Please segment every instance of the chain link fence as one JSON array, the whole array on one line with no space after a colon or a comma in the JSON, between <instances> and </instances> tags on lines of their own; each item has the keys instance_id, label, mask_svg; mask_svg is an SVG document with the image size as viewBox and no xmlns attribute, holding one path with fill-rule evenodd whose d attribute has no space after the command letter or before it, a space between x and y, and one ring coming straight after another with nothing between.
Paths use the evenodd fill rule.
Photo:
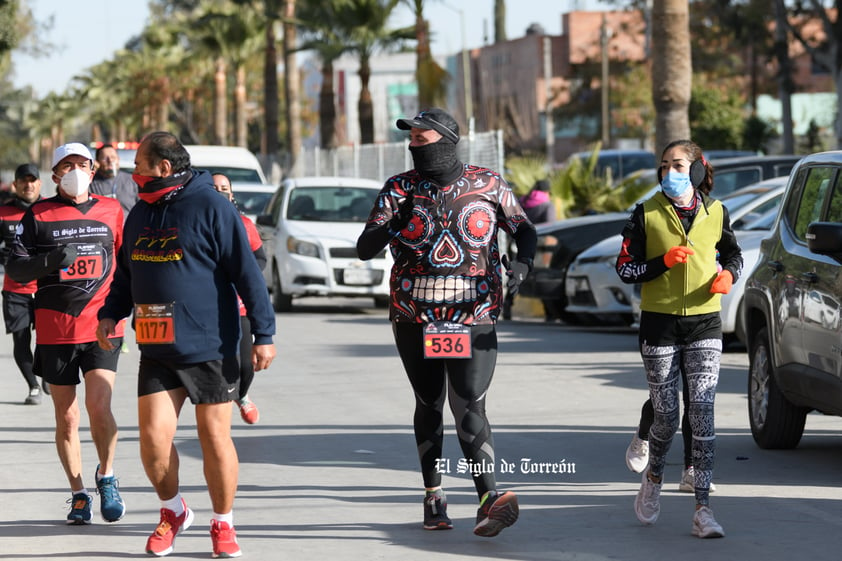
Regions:
<instances>
[{"instance_id":1,"label":"chain link fence","mask_svg":"<svg viewBox=\"0 0 842 561\"><path fill-rule=\"evenodd\" d=\"M317 148L303 150L296 165L298 176L335 176L364 178L384 181L392 176L413 168L413 164L407 141L400 142L344 146L330 150L324 150ZM466 163L489 168L502 174L504 165L504 151L502 130L464 135L457 145L459 159Z\"/></svg>"}]
</instances>

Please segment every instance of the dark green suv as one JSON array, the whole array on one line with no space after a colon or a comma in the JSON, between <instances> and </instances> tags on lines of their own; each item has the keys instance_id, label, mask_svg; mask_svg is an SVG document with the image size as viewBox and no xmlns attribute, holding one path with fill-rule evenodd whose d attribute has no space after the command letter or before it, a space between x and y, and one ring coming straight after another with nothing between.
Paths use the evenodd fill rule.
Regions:
<instances>
[{"instance_id":1,"label":"dark green suv","mask_svg":"<svg viewBox=\"0 0 842 561\"><path fill-rule=\"evenodd\" d=\"M762 241L757 264L747 278L744 299L744 318L749 347L748 406L752 435L760 448L792 448L798 445L803 432L807 413L814 410L833 415L842 415L842 150L815 154L802 158L792 170L779 214L769 237Z\"/></svg>"}]
</instances>

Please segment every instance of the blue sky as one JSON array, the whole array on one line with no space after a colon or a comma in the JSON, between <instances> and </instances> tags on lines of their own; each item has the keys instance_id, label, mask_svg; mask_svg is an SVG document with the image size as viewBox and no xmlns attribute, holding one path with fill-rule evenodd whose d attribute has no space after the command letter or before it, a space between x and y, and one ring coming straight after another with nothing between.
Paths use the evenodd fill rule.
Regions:
<instances>
[{"instance_id":1,"label":"blue sky","mask_svg":"<svg viewBox=\"0 0 842 561\"><path fill-rule=\"evenodd\" d=\"M51 91L64 92L73 76L81 74L88 68L108 59L132 37L140 33L148 20L148 3L144 0L27 0L38 21L45 21L52 15L55 23L47 38L56 48L49 57L35 58L14 54L13 59L15 67L14 81L17 88L30 83L40 97ZM464 43L468 48L482 46L485 33L493 41L493 0L427 0L424 11L433 31L433 54L451 54L461 49ZM539 22L548 34L559 34L561 27L561 13L578 9L608 9L608 5L595 0L508 0L507 5L507 33L510 38L522 36L529 24ZM396 26L411 25L414 19L408 6L400 6L392 23ZM463 44L462 32L464 18L465 39Z\"/></svg>"}]
</instances>

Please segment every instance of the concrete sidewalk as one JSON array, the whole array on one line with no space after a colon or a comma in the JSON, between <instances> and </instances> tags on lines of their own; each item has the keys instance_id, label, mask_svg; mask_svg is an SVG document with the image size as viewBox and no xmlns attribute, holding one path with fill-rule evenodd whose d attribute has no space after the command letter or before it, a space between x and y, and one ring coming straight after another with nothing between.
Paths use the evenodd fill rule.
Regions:
<instances>
[{"instance_id":1,"label":"concrete sidewalk","mask_svg":"<svg viewBox=\"0 0 842 561\"><path fill-rule=\"evenodd\" d=\"M666 475L660 521L653 527L642 527L633 516L632 503L641 479L626 469L622 458L646 395L634 333L629 330L580 330L530 320L500 323L500 355L488 407L495 435L499 487L516 491L521 502L521 520L493 540L472 535L477 503L470 475L456 472L460 457L449 411L445 453L453 471L443 479L455 528L442 533L421 530L422 488L411 427L413 398L397 358L385 313L353 304L336 307L317 301L278 317L278 359L269 371L258 374L251 395L262 411L259 425L246 426L235 412L233 429L241 464L234 519L245 559L302 561L402 559L623 560L837 559L842 541L842 497L838 474L842 459L842 425L838 418L810 415L804 441L796 451L764 451L755 447L748 432L745 408L745 354L725 354L717 403L718 453L712 505L728 536L720 541L691 538L692 496L677 492L681 446L677 438ZM159 504L139 462L136 408L136 348L121 356L113 407L121 430L115 471L128 509L124 520L110 525L101 520L97 496L92 526L65 526L69 491L54 448L52 404L24 407L25 385L12 360L11 337L0 337L0 410L3 414L0 489L5 500L0 517L0 559L108 559L145 558L144 543L158 521ZM192 406L187 403L176 440L180 455L182 493L197 516L194 525L176 540L172 558L210 558L210 502L206 492ZM87 487L92 489L96 459L83 414L83 457ZM566 473L538 473L540 464L565 467ZM514 462L514 473L498 472Z\"/></svg>"}]
</instances>

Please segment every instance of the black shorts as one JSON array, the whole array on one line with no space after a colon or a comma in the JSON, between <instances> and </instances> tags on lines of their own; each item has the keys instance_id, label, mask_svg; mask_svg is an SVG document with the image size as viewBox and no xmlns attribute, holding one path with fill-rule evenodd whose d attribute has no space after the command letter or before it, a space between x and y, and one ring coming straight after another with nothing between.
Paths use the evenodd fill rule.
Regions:
<instances>
[{"instance_id":1,"label":"black shorts","mask_svg":"<svg viewBox=\"0 0 842 561\"><path fill-rule=\"evenodd\" d=\"M83 375L93 369L103 369L116 372L118 360L122 343L122 337L115 337L109 339L115 347L112 351L107 351L100 348L97 342L73 344L60 344L54 345L36 344L34 356L33 373L41 377L47 382L54 385L77 385L81 382L80 371Z\"/></svg>"},{"instance_id":2,"label":"black shorts","mask_svg":"<svg viewBox=\"0 0 842 561\"><path fill-rule=\"evenodd\" d=\"M658 346L687 345L694 342L707 339L722 339L721 317L719 312L687 316L683 316L643 311L641 315L639 326L639 343Z\"/></svg>"},{"instance_id":3,"label":"black shorts","mask_svg":"<svg viewBox=\"0 0 842 561\"><path fill-rule=\"evenodd\" d=\"M3 301L3 313L6 330L6 334L30 328L34 325L34 294L23 294L7 291L2 291Z\"/></svg>"},{"instance_id":4,"label":"black shorts","mask_svg":"<svg viewBox=\"0 0 842 561\"><path fill-rule=\"evenodd\" d=\"M138 396L142 396L183 387L193 404L208 404L228 402L239 398L239 362L237 356L197 363L178 363L170 361L154 359L141 356L138 379Z\"/></svg>"}]
</instances>

